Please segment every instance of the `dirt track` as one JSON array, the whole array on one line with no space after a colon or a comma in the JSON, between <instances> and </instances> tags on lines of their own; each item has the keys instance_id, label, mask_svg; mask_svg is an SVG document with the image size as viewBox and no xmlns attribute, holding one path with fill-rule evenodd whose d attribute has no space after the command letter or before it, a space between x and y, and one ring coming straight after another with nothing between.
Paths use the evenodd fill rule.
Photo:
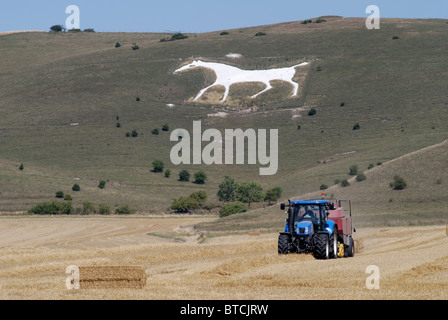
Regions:
<instances>
[{"instance_id":1,"label":"dirt track","mask_svg":"<svg viewBox=\"0 0 448 320\"><path fill-rule=\"evenodd\" d=\"M309 255L279 256L276 251L277 234L247 235L219 237L206 239L189 228L175 228L181 226L190 226L207 218L190 217L184 218L4 218L0 219L0 299L216 299L263 299L270 300L285 299L285 289L289 290L287 299L448 299L448 240L445 226L366 229L359 229L355 236L359 251L354 258L323 261L318 261ZM67 290L65 282L67 275L64 270L70 265L86 266L137 265L146 267L147 285L142 289L125 289L105 290L99 289ZM380 273L380 288L371 290L366 288L366 268L371 265L378 266Z\"/></svg>"}]
</instances>

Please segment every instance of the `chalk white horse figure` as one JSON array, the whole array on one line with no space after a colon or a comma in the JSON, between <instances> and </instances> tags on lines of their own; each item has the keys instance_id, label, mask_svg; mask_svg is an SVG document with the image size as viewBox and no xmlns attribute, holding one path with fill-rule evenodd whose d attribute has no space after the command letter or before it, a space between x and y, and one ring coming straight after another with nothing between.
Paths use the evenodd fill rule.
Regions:
<instances>
[{"instance_id":1,"label":"chalk white horse figure","mask_svg":"<svg viewBox=\"0 0 448 320\"><path fill-rule=\"evenodd\" d=\"M209 86L201 90L198 95L194 99L194 101L198 100L207 90L214 86L220 85L225 87L225 92L223 97L221 103L227 99L231 85L236 83L251 82L263 82L267 87L250 98L255 98L261 94L273 88L270 83L272 80L278 80L285 81L293 85L294 89L292 96L297 96L299 87L298 83L297 83L292 80L296 72L295 67L309 65L305 62L291 67L265 70L243 70L235 67L220 63L206 62L200 60L196 60L174 71L175 74L186 70L200 67L204 68L211 69L216 73L216 81Z\"/></svg>"}]
</instances>

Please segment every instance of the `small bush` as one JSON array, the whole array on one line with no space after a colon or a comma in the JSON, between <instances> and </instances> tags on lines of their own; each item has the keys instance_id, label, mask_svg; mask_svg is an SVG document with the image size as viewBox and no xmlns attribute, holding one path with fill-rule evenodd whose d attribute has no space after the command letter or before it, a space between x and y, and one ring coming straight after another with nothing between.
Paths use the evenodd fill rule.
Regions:
<instances>
[{"instance_id":1,"label":"small bush","mask_svg":"<svg viewBox=\"0 0 448 320\"><path fill-rule=\"evenodd\" d=\"M79 185L78 184L74 184L72 188L72 191L77 192L79 192L81 189Z\"/></svg>"},{"instance_id":2,"label":"small bush","mask_svg":"<svg viewBox=\"0 0 448 320\"><path fill-rule=\"evenodd\" d=\"M131 133L130 132L126 132L125 136L127 137L131 137Z\"/></svg>"},{"instance_id":3,"label":"small bush","mask_svg":"<svg viewBox=\"0 0 448 320\"><path fill-rule=\"evenodd\" d=\"M22 171L24 170L24 166L23 163L19 166L19 170Z\"/></svg>"},{"instance_id":4,"label":"small bush","mask_svg":"<svg viewBox=\"0 0 448 320\"><path fill-rule=\"evenodd\" d=\"M356 177L356 181L358 182L362 182L362 181L366 180L366 177L364 173L358 173Z\"/></svg>"},{"instance_id":5,"label":"small bush","mask_svg":"<svg viewBox=\"0 0 448 320\"><path fill-rule=\"evenodd\" d=\"M110 207L104 204L99 204L98 207L98 213L101 214L110 214L111 212Z\"/></svg>"},{"instance_id":6,"label":"small bush","mask_svg":"<svg viewBox=\"0 0 448 320\"><path fill-rule=\"evenodd\" d=\"M71 195L70 194L66 194L64 197L64 200L67 201L72 201L73 199Z\"/></svg>"},{"instance_id":7,"label":"small bush","mask_svg":"<svg viewBox=\"0 0 448 320\"><path fill-rule=\"evenodd\" d=\"M115 48L117 48L121 47L121 45L118 41L115 45Z\"/></svg>"},{"instance_id":8,"label":"small bush","mask_svg":"<svg viewBox=\"0 0 448 320\"><path fill-rule=\"evenodd\" d=\"M342 188L343 187L347 187L351 185L350 184L347 179L343 179L345 180L342 180L340 184Z\"/></svg>"},{"instance_id":9,"label":"small bush","mask_svg":"<svg viewBox=\"0 0 448 320\"><path fill-rule=\"evenodd\" d=\"M104 189L106 184L106 181L104 180L100 180L98 187L100 189Z\"/></svg>"},{"instance_id":10,"label":"small bush","mask_svg":"<svg viewBox=\"0 0 448 320\"><path fill-rule=\"evenodd\" d=\"M131 135L133 138L138 137L138 132L135 130L133 130L131 134Z\"/></svg>"},{"instance_id":11,"label":"small bush","mask_svg":"<svg viewBox=\"0 0 448 320\"><path fill-rule=\"evenodd\" d=\"M173 201L171 208L177 212L182 213L187 213L191 211L199 208L199 204L196 199L192 198L194 197L188 196L190 197L182 197Z\"/></svg>"},{"instance_id":12,"label":"small bush","mask_svg":"<svg viewBox=\"0 0 448 320\"><path fill-rule=\"evenodd\" d=\"M314 116L317 112L318 111L314 108L313 108L309 111L308 116Z\"/></svg>"},{"instance_id":13,"label":"small bush","mask_svg":"<svg viewBox=\"0 0 448 320\"><path fill-rule=\"evenodd\" d=\"M400 39L399 38L399 36L396 36L396 35L391 38L394 40Z\"/></svg>"},{"instance_id":14,"label":"small bush","mask_svg":"<svg viewBox=\"0 0 448 320\"><path fill-rule=\"evenodd\" d=\"M92 203L88 201L84 201L83 203L82 214L92 214L96 213L96 211L95 207Z\"/></svg>"},{"instance_id":15,"label":"small bush","mask_svg":"<svg viewBox=\"0 0 448 320\"><path fill-rule=\"evenodd\" d=\"M169 131L169 128L168 124L164 124L162 127L162 130L165 131Z\"/></svg>"},{"instance_id":16,"label":"small bush","mask_svg":"<svg viewBox=\"0 0 448 320\"><path fill-rule=\"evenodd\" d=\"M221 208L220 213L220 217L224 217L229 216L235 214L241 213L247 211L245 204L239 201L234 201L236 202L231 202L226 204Z\"/></svg>"},{"instance_id":17,"label":"small bush","mask_svg":"<svg viewBox=\"0 0 448 320\"><path fill-rule=\"evenodd\" d=\"M324 190L328 189L328 185L324 184L323 183L320 187L320 190Z\"/></svg>"},{"instance_id":18,"label":"small bush","mask_svg":"<svg viewBox=\"0 0 448 320\"><path fill-rule=\"evenodd\" d=\"M345 106L345 102L341 102L340 106L343 107Z\"/></svg>"},{"instance_id":19,"label":"small bush","mask_svg":"<svg viewBox=\"0 0 448 320\"><path fill-rule=\"evenodd\" d=\"M121 124L118 122L117 121L116 126L117 128L121 128Z\"/></svg>"},{"instance_id":20,"label":"small bush","mask_svg":"<svg viewBox=\"0 0 448 320\"><path fill-rule=\"evenodd\" d=\"M54 25L50 27L50 30L53 32L61 32L63 29L64 28L60 25Z\"/></svg>"},{"instance_id":21,"label":"small bush","mask_svg":"<svg viewBox=\"0 0 448 320\"><path fill-rule=\"evenodd\" d=\"M369 170L373 168L374 168L374 164L369 164L368 169Z\"/></svg>"},{"instance_id":22,"label":"small bush","mask_svg":"<svg viewBox=\"0 0 448 320\"><path fill-rule=\"evenodd\" d=\"M64 198L64 192L62 191L57 191L56 194L56 198Z\"/></svg>"},{"instance_id":23,"label":"small bush","mask_svg":"<svg viewBox=\"0 0 448 320\"><path fill-rule=\"evenodd\" d=\"M132 47L132 51L133 49L134 51L139 49L139 47L135 42Z\"/></svg>"},{"instance_id":24,"label":"small bush","mask_svg":"<svg viewBox=\"0 0 448 320\"><path fill-rule=\"evenodd\" d=\"M158 128L154 128L156 129L153 129L151 133L154 135L159 135L159 133L160 133Z\"/></svg>"},{"instance_id":25,"label":"small bush","mask_svg":"<svg viewBox=\"0 0 448 320\"><path fill-rule=\"evenodd\" d=\"M153 172L163 172L164 167L164 163L160 160L157 160L157 159L152 162L153 168ZM166 174L165 175L166 177Z\"/></svg>"},{"instance_id":26,"label":"small bush","mask_svg":"<svg viewBox=\"0 0 448 320\"><path fill-rule=\"evenodd\" d=\"M203 172L202 170L194 174L195 179L194 183L199 184L204 184L206 179L207 179L207 176L204 171Z\"/></svg>"},{"instance_id":27,"label":"small bush","mask_svg":"<svg viewBox=\"0 0 448 320\"><path fill-rule=\"evenodd\" d=\"M356 165L351 165L349 168L349 175L353 176L357 175L359 168L358 170L358 165L354 164Z\"/></svg>"},{"instance_id":28,"label":"small bush","mask_svg":"<svg viewBox=\"0 0 448 320\"><path fill-rule=\"evenodd\" d=\"M134 213L135 210L131 209L128 205L121 205L123 206L119 206L115 211L116 214L130 214Z\"/></svg>"},{"instance_id":29,"label":"small bush","mask_svg":"<svg viewBox=\"0 0 448 320\"><path fill-rule=\"evenodd\" d=\"M198 191L193 193L188 197L190 197L192 198L200 204L202 204L206 202L208 197L206 192L201 190L202 191Z\"/></svg>"},{"instance_id":30,"label":"small bush","mask_svg":"<svg viewBox=\"0 0 448 320\"><path fill-rule=\"evenodd\" d=\"M378 163L377 161L377 166L381 166L382 164L383 163L379 161Z\"/></svg>"},{"instance_id":31,"label":"small bush","mask_svg":"<svg viewBox=\"0 0 448 320\"><path fill-rule=\"evenodd\" d=\"M360 124L359 123L355 123L355 125L353 127L354 132L355 130L359 130L360 128Z\"/></svg>"},{"instance_id":32,"label":"small bush","mask_svg":"<svg viewBox=\"0 0 448 320\"><path fill-rule=\"evenodd\" d=\"M264 32L259 32L254 35L256 36L258 37L259 36L264 36L267 34Z\"/></svg>"},{"instance_id":33,"label":"small bush","mask_svg":"<svg viewBox=\"0 0 448 320\"><path fill-rule=\"evenodd\" d=\"M186 39L189 37L181 33L177 33L169 37L160 39L160 42L166 42L180 40Z\"/></svg>"},{"instance_id":34,"label":"small bush","mask_svg":"<svg viewBox=\"0 0 448 320\"><path fill-rule=\"evenodd\" d=\"M404 179L404 178L398 175L394 176L393 181L390 183L390 187L394 190L402 190L407 188L407 184Z\"/></svg>"},{"instance_id":35,"label":"small bush","mask_svg":"<svg viewBox=\"0 0 448 320\"><path fill-rule=\"evenodd\" d=\"M318 19L314 22L317 23L323 23L327 21L324 19Z\"/></svg>"},{"instance_id":36,"label":"small bush","mask_svg":"<svg viewBox=\"0 0 448 320\"><path fill-rule=\"evenodd\" d=\"M220 33L221 36L225 35L229 35L229 32L225 31Z\"/></svg>"},{"instance_id":37,"label":"small bush","mask_svg":"<svg viewBox=\"0 0 448 320\"><path fill-rule=\"evenodd\" d=\"M300 23L302 24L308 24L312 23L312 20L304 20L304 21Z\"/></svg>"},{"instance_id":38,"label":"small bush","mask_svg":"<svg viewBox=\"0 0 448 320\"><path fill-rule=\"evenodd\" d=\"M164 174L165 178L169 178L171 173L171 172L168 168L165 172L165 176Z\"/></svg>"},{"instance_id":39,"label":"small bush","mask_svg":"<svg viewBox=\"0 0 448 320\"><path fill-rule=\"evenodd\" d=\"M83 32L88 32L93 33L96 31L92 28L86 28L88 29L84 29Z\"/></svg>"},{"instance_id":40,"label":"small bush","mask_svg":"<svg viewBox=\"0 0 448 320\"><path fill-rule=\"evenodd\" d=\"M188 182L190 178L190 173L186 170L182 170L179 174L179 181L186 182Z\"/></svg>"}]
</instances>

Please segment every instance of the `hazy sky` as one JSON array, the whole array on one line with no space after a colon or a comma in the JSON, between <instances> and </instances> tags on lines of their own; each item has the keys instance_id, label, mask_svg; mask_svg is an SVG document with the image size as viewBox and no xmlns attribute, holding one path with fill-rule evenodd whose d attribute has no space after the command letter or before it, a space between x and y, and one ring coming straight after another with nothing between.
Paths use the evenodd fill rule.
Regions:
<instances>
[{"instance_id":1,"label":"hazy sky","mask_svg":"<svg viewBox=\"0 0 448 320\"><path fill-rule=\"evenodd\" d=\"M111 0L44 0L40 1L32 0L0 0L0 31L27 30L49 30L50 26L57 24L65 25L68 15L65 8L70 5L77 5L80 10L80 29L93 28L99 32L176 32L195 33L261 25L300 20L326 15L340 15L346 17L367 17L366 8L370 5L379 6L381 18L448 18L448 0L305 0L276 0L272 1L254 0L185 0L181 1L175 0L154 1L150 0L129 0L125 1Z\"/></svg>"}]
</instances>

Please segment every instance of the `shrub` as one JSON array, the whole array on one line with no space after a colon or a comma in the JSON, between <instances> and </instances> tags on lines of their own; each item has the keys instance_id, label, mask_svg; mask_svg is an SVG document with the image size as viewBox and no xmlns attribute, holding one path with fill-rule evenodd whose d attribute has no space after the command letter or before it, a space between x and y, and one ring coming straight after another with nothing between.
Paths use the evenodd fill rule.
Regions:
<instances>
[{"instance_id":1,"label":"shrub","mask_svg":"<svg viewBox=\"0 0 448 320\"><path fill-rule=\"evenodd\" d=\"M207 179L207 176L204 171L201 170L194 174L195 179L194 183L199 184L204 184L206 179Z\"/></svg>"},{"instance_id":2,"label":"shrub","mask_svg":"<svg viewBox=\"0 0 448 320\"><path fill-rule=\"evenodd\" d=\"M354 164L356 165L351 165L349 168L349 175L353 176L357 175L358 171L358 165Z\"/></svg>"},{"instance_id":3,"label":"shrub","mask_svg":"<svg viewBox=\"0 0 448 320\"><path fill-rule=\"evenodd\" d=\"M160 39L160 42L166 42L180 40L186 39L189 37L181 33L177 33L169 37Z\"/></svg>"},{"instance_id":4,"label":"shrub","mask_svg":"<svg viewBox=\"0 0 448 320\"><path fill-rule=\"evenodd\" d=\"M314 22L317 23L323 23L327 21L324 19L318 19Z\"/></svg>"},{"instance_id":5,"label":"shrub","mask_svg":"<svg viewBox=\"0 0 448 320\"><path fill-rule=\"evenodd\" d=\"M309 111L308 115L310 116L314 116L317 112L318 111L314 108L313 108Z\"/></svg>"},{"instance_id":6,"label":"shrub","mask_svg":"<svg viewBox=\"0 0 448 320\"><path fill-rule=\"evenodd\" d=\"M351 185L350 184L347 179L343 179L345 180L342 180L340 184L342 188L343 187L347 187Z\"/></svg>"},{"instance_id":7,"label":"shrub","mask_svg":"<svg viewBox=\"0 0 448 320\"><path fill-rule=\"evenodd\" d=\"M259 32L254 35L256 36L264 36L267 34L264 32Z\"/></svg>"},{"instance_id":8,"label":"shrub","mask_svg":"<svg viewBox=\"0 0 448 320\"><path fill-rule=\"evenodd\" d=\"M64 196L64 200L67 201L72 201L73 199L71 195L67 194Z\"/></svg>"},{"instance_id":9,"label":"shrub","mask_svg":"<svg viewBox=\"0 0 448 320\"><path fill-rule=\"evenodd\" d=\"M190 173L186 170L182 170L179 174L179 181L188 182L190 178Z\"/></svg>"},{"instance_id":10,"label":"shrub","mask_svg":"<svg viewBox=\"0 0 448 320\"><path fill-rule=\"evenodd\" d=\"M133 130L131 134L131 136L135 138L136 137L138 137L138 132L135 130Z\"/></svg>"},{"instance_id":11,"label":"shrub","mask_svg":"<svg viewBox=\"0 0 448 320\"><path fill-rule=\"evenodd\" d=\"M171 208L177 212L184 213L190 212L192 210L199 208L199 204L196 199L191 196L187 197L182 197L173 201Z\"/></svg>"},{"instance_id":12,"label":"shrub","mask_svg":"<svg viewBox=\"0 0 448 320\"><path fill-rule=\"evenodd\" d=\"M358 182L362 182L362 181L366 180L366 177L364 173L358 173L356 177L356 181Z\"/></svg>"},{"instance_id":13,"label":"shrub","mask_svg":"<svg viewBox=\"0 0 448 320\"><path fill-rule=\"evenodd\" d=\"M236 194L237 184L234 180L234 179L228 176L225 176L223 182L218 186L219 190L218 190L217 194L219 201L230 202L235 200L236 198Z\"/></svg>"},{"instance_id":14,"label":"shrub","mask_svg":"<svg viewBox=\"0 0 448 320\"><path fill-rule=\"evenodd\" d=\"M307 24L312 23L312 20L304 20L304 21L300 23L302 24Z\"/></svg>"},{"instance_id":15,"label":"shrub","mask_svg":"<svg viewBox=\"0 0 448 320\"><path fill-rule=\"evenodd\" d=\"M104 189L106 184L106 181L104 180L100 180L98 187L100 189Z\"/></svg>"},{"instance_id":16,"label":"shrub","mask_svg":"<svg viewBox=\"0 0 448 320\"><path fill-rule=\"evenodd\" d=\"M140 98L138 97L136 97L136 102L140 102Z\"/></svg>"},{"instance_id":17,"label":"shrub","mask_svg":"<svg viewBox=\"0 0 448 320\"><path fill-rule=\"evenodd\" d=\"M244 212L247 210L245 204L239 201L235 201L237 202L231 202L224 205L220 210L220 217L224 217L239 213Z\"/></svg>"},{"instance_id":18,"label":"shrub","mask_svg":"<svg viewBox=\"0 0 448 320\"><path fill-rule=\"evenodd\" d=\"M156 128L154 129L153 129L151 133L154 135L159 135L159 130L160 129Z\"/></svg>"},{"instance_id":19,"label":"shrub","mask_svg":"<svg viewBox=\"0 0 448 320\"><path fill-rule=\"evenodd\" d=\"M88 201L84 201L83 203L82 214L91 214L96 213L96 211L95 207L92 203Z\"/></svg>"},{"instance_id":20,"label":"shrub","mask_svg":"<svg viewBox=\"0 0 448 320\"><path fill-rule=\"evenodd\" d=\"M139 49L139 47L135 42L132 47L132 51L133 49L134 51Z\"/></svg>"},{"instance_id":21,"label":"shrub","mask_svg":"<svg viewBox=\"0 0 448 320\"><path fill-rule=\"evenodd\" d=\"M78 184L74 184L72 188L72 191L77 192L79 192L81 189L79 185Z\"/></svg>"},{"instance_id":22,"label":"shrub","mask_svg":"<svg viewBox=\"0 0 448 320\"><path fill-rule=\"evenodd\" d=\"M64 192L62 191L57 191L56 194L56 198L63 198L64 196Z\"/></svg>"},{"instance_id":23,"label":"shrub","mask_svg":"<svg viewBox=\"0 0 448 320\"><path fill-rule=\"evenodd\" d=\"M130 132L126 132L125 136L128 137L132 136L131 135L131 133Z\"/></svg>"},{"instance_id":24,"label":"shrub","mask_svg":"<svg viewBox=\"0 0 448 320\"><path fill-rule=\"evenodd\" d=\"M390 187L394 190L402 190L407 188L407 184L404 179L404 178L398 175L394 176L393 181L390 183Z\"/></svg>"},{"instance_id":25,"label":"shrub","mask_svg":"<svg viewBox=\"0 0 448 320\"><path fill-rule=\"evenodd\" d=\"M116 214L131 214L135 212L136 211L132 209L127 205L122 205L118 207L115 211Z\"/></svg>"},{"instance_id":26,"label":"shrub","mask_svg":"<svg viewBox=\"0 0 448 320\"><path fill-rule=\"evenodd\" d=\"M163 172L164 167L164 163L160 160L157 160L157 159L152 162L153 168L153 172ZM166 177L166 174L165 175Z\"/></svg>"},{"instance_id":27,"label":"shrub","mask_svg":"<svg viewBox=\"0 0 448 320\"><path fill-rule=\"evenodd\" d=\"M169 128L168 124L164 124L162 127L162 130L165 131L169 131Z\"/></svg>"},{"instance_id":28,"label":"shrub","mask_svg":"<svg viewBox=\"0 0 448 320\"><path fill-rule=\"evenodd\" d=\"M24 166L23 163L19 166L19 170L22 171L24 170Z\"/></svg>"},{"instance_id":29,"label":"shrub","mask_svg":"<svg viewBox=\"0 0 448 320\"><path fill-rule=\"evenodd\" d=\"M33 214L47 214L51 215L64 214L69 214L73 213L73 209L72 204L71 202L67 202L63 203L52 201L54 202L48 202L40 203L31 208L28 212L28 213Z\"/></svg>"},{"instance_id":30,"label":"shrub","mask_svg":"<svg viewBox=\"0 0 448 320\"><path fill-rule=\"evenodd\" d=\"M99 204L98 207L98 213L101 214L109 214L111 213L110 208L110 207L104 204Z\"/></svg>"},{"instance_id":31,"label":"shrub","mask_svg":"<svg viewBox=\"0 0 448 320\"><path fill-rule=\"evenodd\" d=\"M320 190L324 190L328 189L328 185L324 184L323 183L320 187Z\"/></svg>"},{"instance_id":32,"label":"shrub","mask_svg":"<svg viewBox=\"0 0 448 320\"><path fill-rule=\"evenodd\" d=\"M377 166L381 166L382 164L383 163L379 161L378 163L377 161Z\"/></svg>"},{"instance_id":33,"label":"shrub","mask_svg":"<svg viewBox=\"0 0 448 320\"><path fill-rule=\"evenodd\" d=\"M60 25L54 25L50 27L50 30L53 32L61 32L63 29L64 28Z\"/></svg>"},{"instance_id":34,"label":"shrub","mask_svg":"<svg viewBox=\"0 0 448 320\"><path fill-rule=\"evenodd\" d=\"M340 106L343 107L345 106L345 102L341 102Z\"/></svg>"},{"instance_id":35,"label":"shrub","mask_svg":"<svg viewBox=\"0 0 448 320\"><path fill-rule=\"evenodd\" d=\"M374 168L374 164L369 164L368 169L369 170L373 168Z\"/></svg>"},{"instance_id":36,"label":"shrub","mask_svg":"<svg viewBox=\"0 0 448 320\"><path fill-rule=\"evenodd\" d=\"M192 198L200 204L202 204L206 202L208 197L206 192L204 191L198 191L193 193L188 197L191 197Z\"/></svg>"},{"instance_id":37,"label":"shrub","mask_svg":"<svg viewBox=\"0 0 448 320\"><path fill-rule=\"evenodd\" d=\"M221 36L225 35L229 35L229 32L225 31L220 33Z\"/></svg>"},{"instance_id":38,"label":"shrub","mask_svg":"<svg viewBox=\"0 0 448 320\"><path fill-rule=\"evenodd\" d=\"M396 36L396 35L391 38L394 40L400 39L399 38L399 36Z\"/></svg>"},{"instance_id":39,"label":"shrub","mask_svg":"<svg viewBox=\"0 0 448 320\"><path fill-rule=\"evenodd\" d=\"M168 168L165 172L165 176L164 174L165 178L169 178L171 173L171 172Z\"/></svg>"},{"instance_id":40,"label":"shrub","mask_svg":"<svg viewBox=\"0 0 448 320\"><path fill-rule=\"evenodd\" d=\"M121 45L118 41L115 45L115 48L117 48L121 47Z\"/></svg>"},{"instance_id":41,"label":"shrub","mask_svg":"<svg viewBox=\"0 0 448 320\"><path fill-rule=\"evenodd\" d=\"M250 208L251 203L263 201L264 197L262 190L263 190L261 185L257 182L243 182L237 186L236 193L238 201L240 201L244 203L247 203Z\"/></svg>"},{"instance_id":42,"label":"shrub","mask_svg":"<svg viewBox=\"0 0 448 320\"><path fill-rule=\"evenodd\" d=\"M88 29L84 29L83 32L89 32L93 33L96 31L92 28L86 28Z\"/></svg>"},{"instance_id":43,"label":"shrub","mask_svg":"<svg viewBox=\"0 0 448 320\"><path fill-rule=\"evenodd\" d=\"M360 128L360 124L359 123L355 123L355 125L353 127L354 132L355 130L359 130Z\"/></svg>"}]
</instances>

